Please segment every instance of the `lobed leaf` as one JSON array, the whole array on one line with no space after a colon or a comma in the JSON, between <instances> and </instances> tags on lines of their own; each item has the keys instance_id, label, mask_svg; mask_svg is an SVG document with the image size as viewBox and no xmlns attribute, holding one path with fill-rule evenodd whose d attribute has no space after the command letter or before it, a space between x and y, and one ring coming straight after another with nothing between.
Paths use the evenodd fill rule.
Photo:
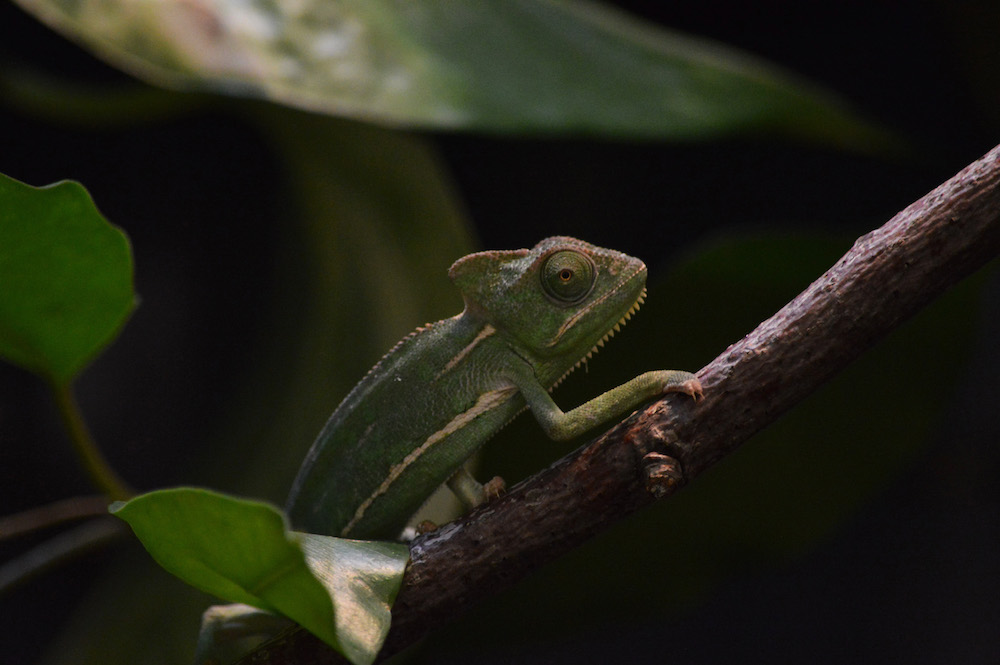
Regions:
<instances>
[{"instance_id":1,"label":"lobed leaf","mask_svg":"<svg viewBox=\"0 0 1000 665\"><path fill-rule=\"evenodd\" d=\"M64 386L116 335L136 304L132 283L133 264L128 240L122 231L106 222L82 184L66 181L38 189L0 174L0 285L0 357L46 377Z\"/></svg>"}]
</instances>

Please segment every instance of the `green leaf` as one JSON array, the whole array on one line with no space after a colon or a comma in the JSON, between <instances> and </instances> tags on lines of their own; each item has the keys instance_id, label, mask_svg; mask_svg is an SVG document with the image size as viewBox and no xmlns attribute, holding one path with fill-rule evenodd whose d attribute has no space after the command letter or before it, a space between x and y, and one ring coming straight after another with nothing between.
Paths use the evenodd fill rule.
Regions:
<instances>
[{"instance_id":1,"label":"green leaf","mask_svg":"<svg viewBox=\"0 0 1000 665\"><path fill-rule=\"evenodd\" d=\"M32 187L0 174L0 285L0 357L51 379L58 384L66 384L118 333L136 303L132 283L132 260L128 240L122 231L107 223L82 185L67 181L40 188Z\"/></svg>"},{"instance_id":2,"label":"green leaf","mask_svg":"<svg viewBox=\"0 0 1000 665\"><path fill-rule=\"evenodd\" d=\"M512 132L575 132L684 139L744 131L776 131L868 149L885 139L829 95L758 59L720 45L662 29L608 6L579 0L510 0L500 3L477 0L411 0L402 4L388 0L307 0L300 2L213 0L197 3L109 0L98 4L71 0L17 0L27 10L119 66L153 83L262 97L301 108L396 125Z\"/></svg>"},{"instance_id":3,"label":"green leaf","mask_svg":"<svg viewBox=\"0 0 1000 665\"><path fill-rule=\"evenodd\" d=\"M111 511L129 523L150 554L165 569L199 589L231 602L247 604L289 617L356 663L372 663L389 629L389 609L399 587L409 552L403 545L354 541L288 531L284 515L270 504L231 497L203 489L179 488L148 493L125 503L113 504Z\"/></svg>"},{"instance_id":4,"label":"green leaf","mask_svg":"<svg viewBox=\"0 0 1000 665\"><path fill-rule=\"evenodd\" d=\"M341 651L354 663L372 663L390 628L390 608L400 587L409 555L407 546L394 543L350 540L313 534L297 533L310 571L324 586L334 600L336 629Z\"/></svg>"}]
</instances>

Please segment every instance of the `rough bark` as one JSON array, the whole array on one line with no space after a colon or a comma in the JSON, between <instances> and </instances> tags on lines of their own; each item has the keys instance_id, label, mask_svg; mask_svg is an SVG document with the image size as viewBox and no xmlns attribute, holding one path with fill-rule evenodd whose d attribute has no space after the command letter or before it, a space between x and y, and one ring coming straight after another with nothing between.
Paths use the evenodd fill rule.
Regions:
<instances>
[{"instance_id":1,"label":"rough bark","mask_svg":"<svg viewBox=\"0 0 1000 665\"><path fill-rule=\"evenodd\" d=\"M652 501L670 495L768 425L936 297L1000 254L1000 145L874 231L858 239L851 250L800 295L699 372L706 396L699 404L673 394L653 403L585 446L476 511L412 542L411 562L393 612L393 626L382 655L389 656L468 609L474 603L516 583L522 577ZM334 663L339 657L310 636L301 631L283 636L246 659L245 663Z\"/></svg>"}]
</instances>

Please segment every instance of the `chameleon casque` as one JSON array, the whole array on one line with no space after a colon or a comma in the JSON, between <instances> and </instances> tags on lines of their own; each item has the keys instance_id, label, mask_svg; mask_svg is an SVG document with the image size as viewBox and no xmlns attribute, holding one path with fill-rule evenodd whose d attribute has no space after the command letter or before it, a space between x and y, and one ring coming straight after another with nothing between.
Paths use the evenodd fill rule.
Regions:
<instances>
[{"instance_id":1,"label":"chameleon casque","mask_svg":"<svg viewBox=\"0 0 1000 665\"><path fill-rule=\"evenodd\" d=\"M498 479L480 486L463 467L466 460L488 439L527 406L550 439L566 440L630 411L643 402L667 392L680 392L699 399L702 389L697 377L687 371L649 371L565 413L552 400L549 391L609 338L643 301L647 270L641 260L569 237L550 237L530 249L478 252L455 261L448 273L465 300L462 314L417 329L391 349L338 406L308 453L291 490L286 508L294 528L307 532L363 539L395 539L428 496L445 481L469 507L482 502L503 483Z\"/></svg>"}]
</instances>

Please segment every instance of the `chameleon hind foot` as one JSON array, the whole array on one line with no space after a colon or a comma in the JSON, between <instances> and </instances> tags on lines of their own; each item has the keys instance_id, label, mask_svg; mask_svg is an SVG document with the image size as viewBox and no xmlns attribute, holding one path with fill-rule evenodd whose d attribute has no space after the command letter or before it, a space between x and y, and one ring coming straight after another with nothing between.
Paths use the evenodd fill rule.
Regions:
<instances>
[{"instance_id":1,"label":"chameleon hind foot","mask_svg":"<svg viewBox=\"0 0 1000 665\"><path fill-rule=\"evenodd\" d=\"M492 479L483 485L484 497L486 502L488 502L496 499L506 491L506 483L502 477L498 476L494 476Z\"/></svg>"},{"instance_id":2,"label":"chameleon hind foot","mask_svg":"<svg viewBox=\"0 0 1000 665\"><path fill-rule=\"evenodd\" d=\"M466 507L470 509L485 502L489 502L499 497L506 490L506 482L497 475L485 484L478 483L463 467L461 477L458 472L446 483ZM414 526L414 535L422 535L437 530L439 525L429 520L423 520Z\"/></svg>"},{"instance_id":3,"label":"chameleon hind foot","mask_svg":"<svg viewBox=\"0 0 1000 665\"><path fill-rule=\"evenodd\" d=\"M703 399L703 388L699 379L694 375L688 372L680 371L674 371L673 374L664 385L662 392L665 394L673 392L685 394L697 401Z\"/></svg>"},{"instance_id":4,"label":"chameleon hind foot","mask_svg":"<svg viewBox=\"0 0 1000 665\"><path fill-rule=\"evenodd\" d=\"M451 476L447 482L448 487L459 499L465 505L466 509L471 509L483 503L497 498L505 490L506 484L502 477L496 476L485 484L478 483L466 467L462 466Z\"/></svg>"}]
</instances>

